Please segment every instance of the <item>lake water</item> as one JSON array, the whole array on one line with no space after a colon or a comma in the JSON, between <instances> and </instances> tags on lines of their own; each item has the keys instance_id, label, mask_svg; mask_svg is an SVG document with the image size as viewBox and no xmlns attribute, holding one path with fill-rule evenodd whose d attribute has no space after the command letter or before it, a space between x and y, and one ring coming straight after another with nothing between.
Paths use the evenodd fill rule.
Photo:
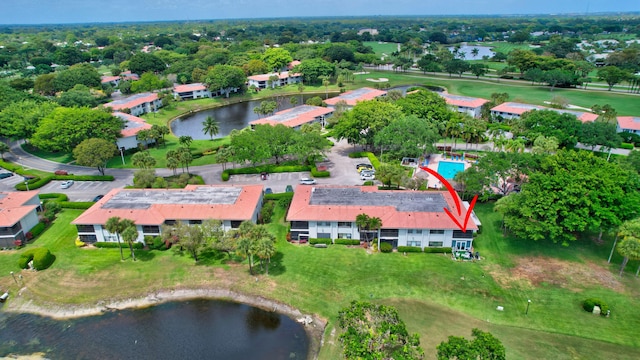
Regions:
<instances>
[{"instance_id":1,"label":"lake water","mask_svg":"<svg viewBox=\"0 0 640 360\"><path fill-rule=\"evenodd\" d=\"M324 101L325 93L320 94L304 94L300 103L300 95L288 96L283 96L274 98L259 100L242 102L189 114L175 120L171 124L171 131L177 136L190 136L196 140L210 139L210 136L204 133L202 124L209 115L213 117L219 122L219 133L213 138L219 138L227 136L232 130L236 129L240 130L248 126L250 122L260 118L261 117L254 113L254 108L259 107L262 101L275 100L278 104L278 108L276 112L293 107L290 101L291 97L296 97L298 100L298 104L303 104L307 99L316 96L320 96ZM336 96L338 93L329 93L329 97Z\"/></svg>"},{"instance_id":2,"label":"lake water","mask_svg":"<svg viewBox=\"0 0 640 360\"><path fill-rule=\"evenodd\" d=\"M463 60L482 60L483 56L487 56L490 58L494 56L495 52L491 51L491 47L481 46L471 46L465 45L460 47L459 52L464 52L465 56ZM472 52L474 48L478 49L478 55L474 56ZM453 52L454 47L449 47L449 51Z\"/></svg>"},{"instance_id":3,"label":"lake water","mask_svg":"<svg viewBox=\"0 0 640 360\"><path fill-rule=\"evenodd\" d=\"M147 308L118 311L96 316L60 321L34 315L0 313L0 358L9 354L30 354L43 352L48 359L226 359L306 359L309 346L309 341L302 325L286 316L238 303L205 299L167 303Z\"/></svg>"}]
</instances>

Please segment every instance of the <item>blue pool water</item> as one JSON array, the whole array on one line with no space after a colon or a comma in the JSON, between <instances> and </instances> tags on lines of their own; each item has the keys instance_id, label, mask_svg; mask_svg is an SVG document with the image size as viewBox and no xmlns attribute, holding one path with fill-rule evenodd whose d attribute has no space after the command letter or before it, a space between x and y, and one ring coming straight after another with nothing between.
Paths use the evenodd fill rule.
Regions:
<instances>
[{"instance_id":1,"label":"blue pool water","mask_svg":"<svg viewBox=\"0 0 640 360\"><path fill-rule=\"evenodd\" d=\"M458 172L464 171L464 162L459 162L439 161L437 172L441 175L446 179L453 179Z\"/></svg>"}]
</instances>

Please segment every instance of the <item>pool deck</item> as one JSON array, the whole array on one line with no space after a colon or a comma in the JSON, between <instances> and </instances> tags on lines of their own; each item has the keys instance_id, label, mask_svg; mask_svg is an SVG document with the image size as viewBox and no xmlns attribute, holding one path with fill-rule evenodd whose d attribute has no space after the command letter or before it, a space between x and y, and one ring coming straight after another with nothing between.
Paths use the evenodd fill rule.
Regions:
<instances>
[{"instance_id":1,"label":"pool deck","mask_svg":"<svg viewBox=\"0 0 640 360\"><path fill-rule=\"evenodd\" d=\"M432 154L426 167L437 172L439 163L441 161L447 161L451 162L464 163L464 168L465 170L471 167L471 163L467 160L451 160L450 157L446 158L441 154ZM413 176L420 176L422 179L427 177L427 184L428 188L439 189L443 187L442 183L434 176L418 168Z\"/></svg>"}]
</instances>

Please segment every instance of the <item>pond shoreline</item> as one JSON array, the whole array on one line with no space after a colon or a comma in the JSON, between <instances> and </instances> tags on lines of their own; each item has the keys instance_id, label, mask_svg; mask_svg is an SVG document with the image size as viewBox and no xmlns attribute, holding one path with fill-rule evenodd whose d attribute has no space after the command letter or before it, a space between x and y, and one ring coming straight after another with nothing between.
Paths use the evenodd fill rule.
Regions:
<instances>
[{"instance_id":1,"label":"pond shoreline","mask_svg":"<svg viewBox=\"0 0 640 360\"><path fill-rule=\"evenodd\" d=\"M309 339L309 347L307 359L317 359L322 343L325 327L327 322L313 314L304 314L299 310L281 302L259 296L248 295L225 289L167 289L153 292L144 296L125 299L112 299L99 301L94 305L63 305L50 303L45 305L36 303L32 300L25 301L18 296L1 310L10 313L27 313L44 316L59 320L101 315L105 313L127 309L136 309L145 308L169 302L194 300L195 299L225 300L240 303L285 315L298 322L302 322L302 319L312 319L311 323L302 325Z\"/></svg>"}]
</instances>

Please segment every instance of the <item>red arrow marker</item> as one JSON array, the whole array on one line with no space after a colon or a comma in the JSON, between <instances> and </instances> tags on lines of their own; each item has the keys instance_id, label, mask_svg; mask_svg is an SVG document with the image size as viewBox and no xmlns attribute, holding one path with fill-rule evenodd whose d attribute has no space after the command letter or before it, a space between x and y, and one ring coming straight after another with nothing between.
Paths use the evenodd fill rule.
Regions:
<instances>
[{"instance_id":1,"label":"red arrow marker","mask_svg":"<svg viewBox=\"0 0 640 360\"><path fill-rule=\"evenodd\" d=\"M462 207L459 198L452 185L441 175L434 170L422 166L419 168L436 177L447 189L452 197L459 217L462 213ZM478 197L478 195L475 195L470 204L464 219L464 223L461 225L457 218L450 212L448 208L444 208L445 212L463 232L466 232L469 219Z\"/></svg>"}]
</instances>

